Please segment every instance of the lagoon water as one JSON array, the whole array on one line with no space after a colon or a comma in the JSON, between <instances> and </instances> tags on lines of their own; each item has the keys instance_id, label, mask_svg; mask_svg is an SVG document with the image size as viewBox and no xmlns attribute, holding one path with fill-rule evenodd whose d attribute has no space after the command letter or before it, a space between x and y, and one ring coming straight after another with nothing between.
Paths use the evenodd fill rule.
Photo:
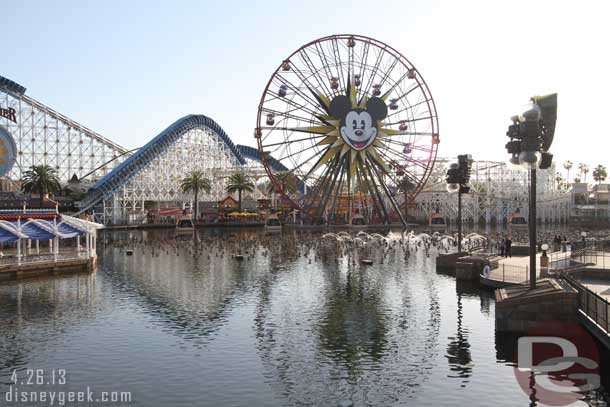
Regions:
<instances>
[{"instance_id":1,"label":"lagoon water","mask_svg":"<svg viewBox=\"0 0 610 407\"><path fill-rule=\"evenodd\" d=\"M110 404L136 406L431 406L452 405L525 407L539 404L521 389L513 373L514 338L496 336L493 292L457 283L454 278L435 272L435 247L427 253L423 246L411 245L409 254L393 234L386 248L366 253L375 263L370 266L361 265L351 252L323 248L322 233L286 231L266 235L263 231L206 230L196 235L175 236L173 231L105 232L98 241L99 270L91 275L67 276L0 285L0 405L25 405L4 400L7 391L79 391L89 387L92 392L131 392L131 402ZM44 384L21 384L29 369L43 369ZM66 372L65 384L50 384L48 378L60 369ZM11 376L16 368L20 378L16 387ZM239 252L244 260L232 257Z\"/></svg>"}]
</instances>

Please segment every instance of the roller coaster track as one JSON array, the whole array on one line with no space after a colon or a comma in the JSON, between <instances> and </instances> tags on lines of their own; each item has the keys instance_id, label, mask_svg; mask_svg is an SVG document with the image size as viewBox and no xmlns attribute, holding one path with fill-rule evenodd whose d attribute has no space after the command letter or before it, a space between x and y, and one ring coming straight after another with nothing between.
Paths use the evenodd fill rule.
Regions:
<instances>
[{"instance_id":1,"label":"roller coaster track","mask_svg":"<svg viewBox=\"0 0 610 407\"><path fill-rule=\"evenodd\" d=\"M96 171L121 158L125 156L135 152L141 148L139 147L134 149L126 151L123 153L114 157L101 165L97 167L88 173L80 177L79 181L81 181L85 179L89 176L96 172Z\"/></svg>"},{"instance_id":2,"label":"roller coaster track","mask_svg":"<svg viewBox=\"0 0 610 407\"><path fill-rule=\"evenodd\" d=\"M126 184L145 168L156 158L163 154L174 143L190 130L197 129L208 129L212 131L221 139L242 166L246 164L246 160L238 147L234 145L222 128L212 119L203 115L188 115L178 120L125 160L91 187L88 193L81 203L79 214L89 210L105 199L109 198L118 190Z\"/></svg>"},{"instance_id":3,"label":"roller coaster track","mask_svg":"<svg viewBox=\"0 0 610 407\"><path fill-rule=\"evenodd\" d=\"M28 96L24 94L19 97L24 102L35 107L53 117L67 124L74 129L80 131L95 140L110 147L123 155L129 151L123 147L104 137L98 133L78 123L64 115Z\"/></svg>"},{"instance_id":4,"label":"roller coaster track","mask_svg":"<svg viewBox=\"0 0 610 407\"><path fill-rule=\"evenodd\" d=\"M111 167L107 164L116 165L116 160L109 160L118 156L123 157L127 153L127 149L31 97L25 94L26 88L7 78L0 76L0 106L10 114L0 117L0 123L10 134L16 145L16 162L7 177L17 181L30 166L43 164L55 167L61 180L67 180L75 175L80 178L89 171L101 177Z\"/></svg>"}]
</instances>

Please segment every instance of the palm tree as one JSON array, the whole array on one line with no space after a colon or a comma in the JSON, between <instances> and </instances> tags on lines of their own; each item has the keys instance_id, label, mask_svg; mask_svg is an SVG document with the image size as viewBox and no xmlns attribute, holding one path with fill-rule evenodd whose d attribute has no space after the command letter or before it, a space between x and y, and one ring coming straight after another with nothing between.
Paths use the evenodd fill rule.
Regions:
<instances>
[{"instance_id":1,"label":"palm tree","mask_svg":"<svg viewBox=\"0 0 610 407\"><path fill-rule=\"evenodd\" d=\"M53 194L57 193L62 189L58 177L57 170L47 165L33 165L28 171L24 172L21 184L21 190L25 193L38 193L40 200L40 206L42 209L45 194Z\"/></svg>"},{"instance_id":2,"label":"palm tree","mask_svg":"<svg viewBox=\"0 0 610 407\"><path fill-rule=\"evenodd\" d=\"M593 173L593 177L596 182L598 182L598 185L606 179L608 175L605 166L601 165L599 165L594 169Z\"/></svg>"},{"instance_id":3,"label":"palm tree","mask_svg":"<svg viewBox=\"0 0 610 407\"><path fill-rule=\"evenodd\" d=\"M557 184L557 189L560 190L561 190L564 183L564 180L562 175L559 171L558 173L557 171L555 180Z\"/></svg>"},{"instance_id":4,"label":"palm tree","mask_svg":"<svg viewBox=\"0 0 610 407\"><path fill-rule=\"evenodd\" d=\"M184 177L181 182L181 187L184 193L193 192L194 196L195 209L193 215L192 215L194 223L197 218L199 210L198 199L198 195L200 190L204 191L208 194L211 190L211 183L209 179L205 177L202 171L198 170L193 170Z\"/></svg>"},{"instance_id":5,"label":"palm tree","mask_svg":"<svg viewBox=\"0 0 610 407\"><path fill-rule=\"evenodd\" d=\"M405 219L408 223L408 196L415 188L416 186L406 175L399 180L398 185L398 190L404 194L405 208Z\"/></svg>"},{"instance_id":6,"label":"palm tree","mask_svg":"<svg viewBox=\"0 0 610 407\"><path fill-rule=\"evenodd\" d=\"M584 163L580 163L578 167L580 172L583 176L583 181L586 182L586 178L587 174L590 170L589 165L588 165Z\"/></svg>"},{"instance_id":7,"label":"palm tree","mask_svg":"<svg viewBox=\"0 0 610 407\"><path fill-rule=\"evenodd\" d=\"M231 193L238 192L238 206L240 212L242 208L242 191L253 192L255 187L253 182L250 180L249 176L242 172L232 174L229 178L229 183L226 188L226 192Z\"/></svg>"},{"instance_id":8,"label":"palm tree","mask_svg":"<svg viewBox=\"0 0 610 407\"><path fill-rule=\"evenodd\" d=\"M597 209L598 199L599 187L601 183L602 182L606 179L608 175L605 166L604 166L600 164L593 170L593 177L594 179L598 184L596 192L596 203L595 216L597 216Z\"/></svg>"},{"instance_id":9,"label":"palm tree","mask_svg":"<svg viewBox=\"0 0 610 407\"><path fill-rule=\"evenodd\" d=\"M573 162L569 160L566 160L563 165L564 167L567 171L567 175L566 179L569 183L570 176L569 178L570 170L571 170L573 166Z\"/></svg>"}]
</instances>

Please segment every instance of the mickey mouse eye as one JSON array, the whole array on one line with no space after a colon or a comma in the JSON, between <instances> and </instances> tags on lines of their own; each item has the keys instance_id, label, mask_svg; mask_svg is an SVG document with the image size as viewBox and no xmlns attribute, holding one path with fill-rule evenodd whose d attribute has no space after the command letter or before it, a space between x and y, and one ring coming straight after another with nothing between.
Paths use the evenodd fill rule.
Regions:
<instances>
[{"instance_id":1,"label":"mickey mouse eye","mask_svg":"<svg viewBox=\"0 0 610 407\"><path fill-rule=\"evenodd\" d=\"M364 130L366 126L365 120L361 120L361 129Z\"/></svg>"},{"instance_id":2,"label":"mickey mouse eye","mask_svg":"<svg viewBox=\"0 0 610 407\"><path fill-rule=\"evenodd\" d=\"M357 121L355 120L353 120L353 128L354 130L358 128Z\"/></svg>"}]
</instances>

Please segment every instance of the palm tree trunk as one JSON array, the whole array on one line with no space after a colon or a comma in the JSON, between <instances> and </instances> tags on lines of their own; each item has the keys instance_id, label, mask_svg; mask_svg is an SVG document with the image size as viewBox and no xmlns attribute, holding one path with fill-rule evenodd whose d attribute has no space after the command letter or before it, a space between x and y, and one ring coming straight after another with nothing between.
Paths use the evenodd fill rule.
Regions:
<instances>
[{"instance_id":1,"label":"palm tree trunk","mask_svg":"<svg viewBox=\"0 0 610 407\"><path fill-rule=\"evenodd\" d=\"M198 188L195 188L194 191L194 207L193 222L193 226L197 221L199 209L198 204Z\"/></svg>"},{"instance_id":2,"label":"palm tree trunk","mask_svg":"<svg viewBox=\"0 0 610 407\"><path fill-rule=\"evenodd\" d=\"M242 209L242 190L240 189L238 189L238 207L240 213Z\"/></svg>"},{"instance_id":3,"label":"palm tree trunk","mask_svg":"<svg viewBox=\"0 0 610 407\"><path fill-rule=\"evenodd\" d=\"M41 191L39 197L39 204L41 209L43 208L44 202L44 192Z\"/></svg>"}]
</instances>

